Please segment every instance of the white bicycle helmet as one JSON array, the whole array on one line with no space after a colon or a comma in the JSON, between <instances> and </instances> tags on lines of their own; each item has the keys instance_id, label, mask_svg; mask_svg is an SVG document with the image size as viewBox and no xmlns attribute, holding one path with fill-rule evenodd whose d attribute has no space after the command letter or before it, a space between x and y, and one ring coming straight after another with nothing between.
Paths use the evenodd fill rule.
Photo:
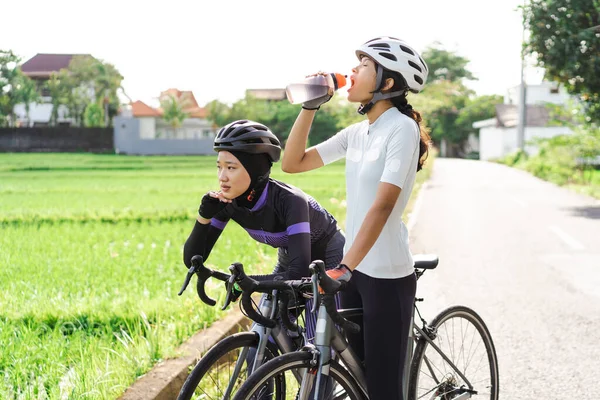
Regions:
<instances>
[{"instance_id":1,"label":"white bicycle helmet","mask_svg":"<svg viewBox=\"0 0 600 400\"><path fill-rule=\"evenodd\" d=\"M363 44L360 48L356 50L356 54L359 59L363 55L367 55L384 68L400 73L405 80L410 91L414 93L420 92L423 88L426 82L428 74L428 67L417 51L404 41L396 38L388 37L380 37L369 41Z\"/></svg>"},{"instance_id":2,"label":"white bicycle helmet","mask_svg":"<svg viewBox=\"0 0 600 400\"><path fill-rule=\"evenodd\" d=\"M428 67L417 51L405 42L396 38L384 36L369 41L365 43L356 50L356 54L359 59L366 55L375 61L377 67L376 90L370 102L358 108L358 112L363 115L370 110L377 101L406 94L406 90L385 93L381 93L383 69L385 69L399 73L406 83L406 89L414 93L420 92L423 88L426 82L428 74Z\"/></svg>"}]
</instances>

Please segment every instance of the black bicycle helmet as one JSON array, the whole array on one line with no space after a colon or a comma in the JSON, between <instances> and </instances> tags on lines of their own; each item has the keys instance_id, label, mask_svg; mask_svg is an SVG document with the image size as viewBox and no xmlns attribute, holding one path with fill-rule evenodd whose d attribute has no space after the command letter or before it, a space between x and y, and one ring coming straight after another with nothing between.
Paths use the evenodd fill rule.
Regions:
<instances>
[{"instance_id":1,"label":"black bicycle helmet","mask_svg":"<svg viewBox=\"0 0 600 400\"><path fill-rule=\"evenodd\" d=\"M276 162L280 159L281 151L281 145L279 140L265 125L249 120L237 120L221 128L214 140L214 150L218 152L223 150L228 151L237 151L256 154L267 154L272 162Z\"/></svg>"}]
</instances>

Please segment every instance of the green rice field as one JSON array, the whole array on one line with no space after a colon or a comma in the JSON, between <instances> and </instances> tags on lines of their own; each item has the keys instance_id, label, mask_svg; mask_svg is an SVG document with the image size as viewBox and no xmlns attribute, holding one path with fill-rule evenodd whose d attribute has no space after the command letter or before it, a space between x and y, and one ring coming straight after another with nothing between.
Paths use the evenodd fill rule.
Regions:
<instances>
[{"instance_id":1,"label":"green rice field","mask_svg":"<svg viewBox=\"0 0 600 400\"><path fill-rule=\"evenodd\" d=\"M182 262L182 247L193 226L201 196L208 190L217 188L215 157L143 157L115 155L69 154L5 154L0 154L0 399L115 399L141 375L162 359L175 356L178 345L222 315L218 307L207 307L196 297L192 285L181 297L177 295L187 271ZM256 243L239 227L229 223L206 264L224 271L231 262L241 261L250 273L268 272L275 263L276 250ZM273 177L297 186L313 196L343 224L345 213L344 164L339 162L316 171L297 175L284 174L275 166ZM209 296L222 300L222 284L214 285ZM430 172L429 167L417 175L419 182L424 181Z\"/></svg>"}]
</instances>

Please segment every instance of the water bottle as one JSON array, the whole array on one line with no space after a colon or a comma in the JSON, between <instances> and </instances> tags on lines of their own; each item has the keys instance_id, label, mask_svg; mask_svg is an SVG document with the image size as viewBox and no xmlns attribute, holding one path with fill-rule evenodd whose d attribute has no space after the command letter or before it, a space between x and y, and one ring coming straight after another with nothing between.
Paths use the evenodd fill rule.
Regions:
<instances>
[{"instance_id":1,"label":"water bottle","mask_svg":"<svg viewBox=\"0 0 600 400\"><path fill-rule=\"evenodd\" d=\"M286 88L286 95L291 104L299 104L322 97L328 94L330 89L336 90L346 85L346 76L338 73L329 73L325 75L317 75L308 77L302 82L289 84Z\"/></svg>"}]
</instances>

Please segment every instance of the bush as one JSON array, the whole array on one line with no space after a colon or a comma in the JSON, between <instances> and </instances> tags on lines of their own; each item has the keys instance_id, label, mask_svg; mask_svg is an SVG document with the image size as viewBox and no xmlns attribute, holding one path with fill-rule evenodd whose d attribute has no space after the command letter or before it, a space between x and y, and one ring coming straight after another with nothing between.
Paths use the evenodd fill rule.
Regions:
<instances>
[{"instance_id":1,"label":"bush","mask_svg":"<svg viewBox=\"0 0 600 400\"><path fill-rule=\"evenodd\" d=\"M527 158L527 154L522 150L520 149L516 151L498 160L496 160L500 163L510 166L514 166L521 162L526 160Z\"/></svg>"},{"instance_id":2,"label":"bush","mask_svg":"<svg viewBox=\"0 0 600 400\"><path fill-rule=\"evenodd\" d=\"M84 125L87 127L105 127L105 121L104 110L99 104L95 103L90 103L86 108L84 114Z\"/></svg>"},{"instance_id":3,"label":"bush","mask_svg":"<svg viewBox=\"0 0 600 400\"><path fill-rule=\"evenodd\" d=\"M595 126L575 128L575 133L571 135L562 135L547 139L538 139L534 141L539 150L537 154L529 156L524 152L519 150L497 161L510 166L516 166L525 170L542 179L550 181L560 185L569 184L592 184L592 180L594 165L590 162L600 156L600 129Z\"/></svg>"}]
</instances>

